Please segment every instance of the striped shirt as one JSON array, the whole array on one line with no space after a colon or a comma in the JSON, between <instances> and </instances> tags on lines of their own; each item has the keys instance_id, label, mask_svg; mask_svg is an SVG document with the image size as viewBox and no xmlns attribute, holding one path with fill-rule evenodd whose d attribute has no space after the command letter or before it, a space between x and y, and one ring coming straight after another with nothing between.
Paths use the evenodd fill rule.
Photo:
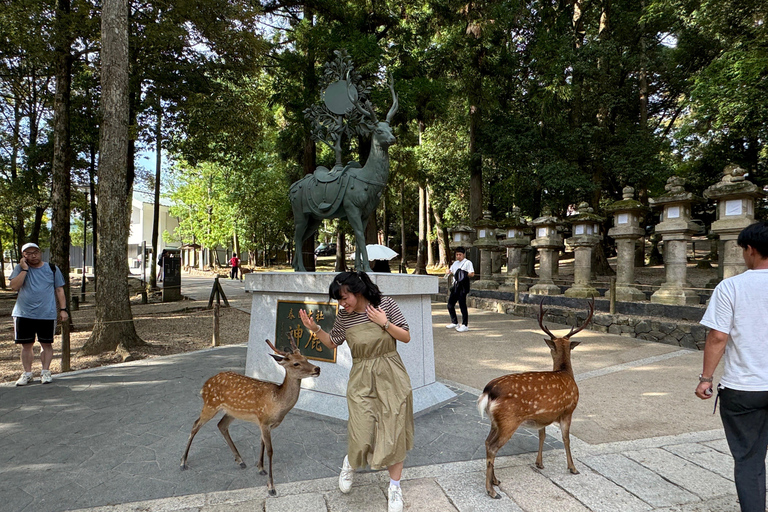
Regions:
<instances>
[{"instance_id":1,"label":"striped shirt","mask_svg":"<svg viewBox=\"0 0 768 512\"><path fill-rule=\"evenodd\" d=\"M365 312L359 313L354 311L350 311L340 308L330 334L331 341L337 345L343 344L346 338L346 330L354 326L362 324L367 322L371 322ZM409 331L409 327L396 302L391 298L387 296L383 296L379 308L385 312L390 323Z\"/></svg>"}]
</instances>

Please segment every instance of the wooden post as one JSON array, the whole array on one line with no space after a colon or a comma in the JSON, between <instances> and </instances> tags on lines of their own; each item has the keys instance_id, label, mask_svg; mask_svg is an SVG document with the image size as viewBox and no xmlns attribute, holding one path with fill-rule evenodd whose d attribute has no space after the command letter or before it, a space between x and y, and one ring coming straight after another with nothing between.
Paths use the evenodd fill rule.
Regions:
<instances>
[{"instance_id":1,"label":"wooden post","mask_svg":"<svg viewBox=\"0 0 768 512\"><path fill-rule=\"evenodd\" d=\"M218 302L213 306L213 329L212 346L216 347L220 345L220 336L219 338L220 330L220 323L219 319L220 305Z\"/></svg>"},{"instance_id":2,"label":"wooden post","mask_svg":"<svg viewBox=\"0 0 768 512\"><path fill-rule=\"evenodd\" d=\"M62 338L62 350L61 371L66 372L71 371L70 362L70 325L69 320L62 322L61 328Z\"/></svg>"},{"instance_id":3,"label":"wooden post","mask_svg":"<svg viewBox=\"0 0 768 512\"><path fill-rule=\"evenodd\" d=\"M514 289L514 301L515 303L519 303L520 299L519 288L519 276L515 274Z\"/></svg>"},{"instance_id":4,"label":"wooden post","mask_svg":"<svg viewBox=\"0 0 768 512\"><path fill-rule=\"evenodd\" d=\"M610 280L610 300L609 305L610 303L609 310L610 314L615 314L616 294L616 277L611 275Z\"/></svg>"}]
</instances>

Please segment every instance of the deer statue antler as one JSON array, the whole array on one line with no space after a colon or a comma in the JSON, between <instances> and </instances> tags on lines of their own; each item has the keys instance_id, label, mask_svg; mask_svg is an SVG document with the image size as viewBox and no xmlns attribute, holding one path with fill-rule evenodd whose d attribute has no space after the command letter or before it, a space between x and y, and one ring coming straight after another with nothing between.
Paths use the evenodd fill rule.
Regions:
<instances>
[{"instance_id":1,"label":"deer statue antler","mask_svg":"<svg viewBox=\"0 0 768 512\"><path fill-rule=\"evenodd\" d=\"M394 79L392 74L390 72L388 84L393 98L393 103L386 117L386 121L389 125L394 117L394 116L398 109L399 105L398 97L395 91L394 84Z\"/></svg>"},{"instance_id":2,"label":"deer statue antler","mask_svg":"<svg viewBox=\"0 0 768 512\"><path fill-rule=\"evenodd\" d=\"M371 119L374 124L378 123L375 111L367 99L365 103L369 110L365 110L360 103L359 98L354 98L350 93L350 86L351 82L350 78L351 70L347 72L346 80L347 82L347 94L350 101L361 114L366 118Z\"/></svg>"}]
</instances>

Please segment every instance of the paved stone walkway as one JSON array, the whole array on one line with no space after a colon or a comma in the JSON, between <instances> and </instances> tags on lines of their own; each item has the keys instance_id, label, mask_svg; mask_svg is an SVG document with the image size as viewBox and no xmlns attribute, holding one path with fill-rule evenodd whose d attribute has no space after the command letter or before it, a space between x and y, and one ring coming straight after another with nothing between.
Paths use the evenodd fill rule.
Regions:
<instances>
[{"instance_id":1,"label":"paved stone walkway","mask_svg":"<svg viewBox=\"0 0 768 512\"><path fill-rule=\"evenodd\" d=\"M546 369L551 363L538 326L532 321L470 309L470 332L462 335L441 327L447 318L443 304L434 304L433 315L438 377L458 393L457 400L416 419L416 448L409 453L402 483L407 511L440 511L737 511L731 460L718 419L712 416L712 403L695 400L692 393L702 354L630 339L585 332L573 357L582 398L573 420L571 443L579 476L568 473L558 430L550 427L542 471L535 468L536 436L522 428L504 448L496 464L502 498L493 501L484 493L484 440L489 428L487 419L481 420L473 404L481 386L496 375L530 368ZM239 421L231 426L232 437L249 467L240 470L212 421L201 430L191 447L188 472L177 467L192 423L200 410L199 388L206 378L222 370L244 371L245 346L232 346L57 376L52 386L0 387L0 510L50 512L85 509L105 512L350 511L386 511L387 472L358 473L352 492L344 496L337 489L337 474L346 446L344 423L291 412L273 434L277 498L266 497L266 478L257 473L258 427ZM207 298L211 281L186 279L184 292ZM228 283L226 290L241 308L248 310L248 295L238 299L238 283Z\"/></svg>"}]
</instances>

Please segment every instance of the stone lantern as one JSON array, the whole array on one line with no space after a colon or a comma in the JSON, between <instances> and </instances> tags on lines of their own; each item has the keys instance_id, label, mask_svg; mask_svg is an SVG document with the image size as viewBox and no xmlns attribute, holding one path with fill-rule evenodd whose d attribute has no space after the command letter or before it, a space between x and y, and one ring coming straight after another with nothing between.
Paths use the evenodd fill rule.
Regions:
<instances>
[{"instance_id":1,"label":"stone lantern","mask_svg":"<svg viewBox=\"0 0 768 512\"><path fill-rule=\"evenodd\" d=\"M623 190L623 199L612 204L604 209L613 214L613 227L608 231L608 235L616 240L617 254L616 301L638 301L645 300L645 294L634 286L635 260L635 253L636 241L645 235L645 229L640 226L640 222L643 218L648 208L634 198L634 188L626 186ZM610 292L606 292L606 297L609 297Z\"/></svg>"},{"instance_id":2,"label":"stone lantern","mask_svg":"<svg viewBox=\"0 0 768 512\"><path fill-rule=\"evenodd\" d=\"M599 296L599 292L591 285L590 281L592 266L592 258L594 249L601 240L600 229L603 218L595 214L593 209L585 202L581 202L578 207L578 213L568 219L572 226L572 237L565 241L568 246L574 249L574 285L565 291L565 296L575 298L586 298Z\"/></svg>"},{"instance_id":3,"label":"stone lantern","mask_svg":"<svg viewBox=\"0 0 768 512\"><path fill-rule=\"evenodd\" d=\"M725 279L746 271L746 266L743 260L741 248L737 244L738 234L745 228L754 222L754 205L755 199L763 197L764 193L754 184L744 178L745 171L735 165L730 165L725 168L722 180L706 189L703 194L705 198L717 201L717 220L711 224L711 232L719 236L720 240L718 278Z\"/></svg>"},{"instance_id":4,"label":"stone lantern","mask_svg":"<svg viewBox=\"0 0 768 512\"><path fill-rule=\"evenodd\" d=\"M472 245L480 250L480 279L472 284L474 288L481 289L494 289L498 288L498 283L492 277L492 251L496 250L500 247L496 234L496 227L491 218L491 213L488 211L483 211L483 218L476 222L475 227L477 237Z\"/></svg>"},{"instance_id":5,"label":"stone lantern","mask_svg":"<svg viewBox=\"0 0 768 512\"><path fill-rule=\"evenodd\" d=\"M676 176L669 178L665 187L667 192L661 196L649 199L651 206L657 208L663 208L662 219L655 229L656 233L661 236L664 244L664 264L666 271L666 280L659 289L651 297L651 302L656 303L678 305L694 305L700 302L699 295L695 291L684 288L692 286L687 282L687 248L692 236L698 229L697 225L691 222L691 205L702 200L684 189L685 179Z\"/></svg>"},{"instance_id":6,"label":"stone lantern","mask_svg":"<svg viewBox=\"0 0 768 512\"><path fill-rule=\"evenodd\" d=\"M559 220L546 210L542 216L532 221L535 237L531 242L531 246L539 249L540 261L539 279L536 285L529 289L529 294L540 295L560 295L560 287L553 282L553 276L557 274L557 268L559 264L559 252L563 247L563 240L558 231Z\"/></svg>"},{"instance_id":7,"label":"stone lantern","mask_svg":"<svg viewBox=\"0 0 768 512\"><path fill-rule=\"evenodd\" d=\"M529 229L527 222L520 214L520 207L513 206L511 215L504 221L500 227L504 229L506 233L506 237L500 242L502 246L506 247L507 265L507 274L511 276L523 276L527 275L527 269L522 268L522 254L523 248L529 246L530 242Z\"/></svg>"},{"instance_id":8,"label":"stone lantern","mask_svg":"<svg viewBox=\"0 0 768 512\"><path fill-rule=\"evenodd\" d=\"M453 228L449 228L449 234L451 238L449 244L450 248L455 251L456 248L461 247L468 249L472 246L471 238L474 231L474 229L468 226L463 225L459 225Z\"/></svg>"}]
</instances>

